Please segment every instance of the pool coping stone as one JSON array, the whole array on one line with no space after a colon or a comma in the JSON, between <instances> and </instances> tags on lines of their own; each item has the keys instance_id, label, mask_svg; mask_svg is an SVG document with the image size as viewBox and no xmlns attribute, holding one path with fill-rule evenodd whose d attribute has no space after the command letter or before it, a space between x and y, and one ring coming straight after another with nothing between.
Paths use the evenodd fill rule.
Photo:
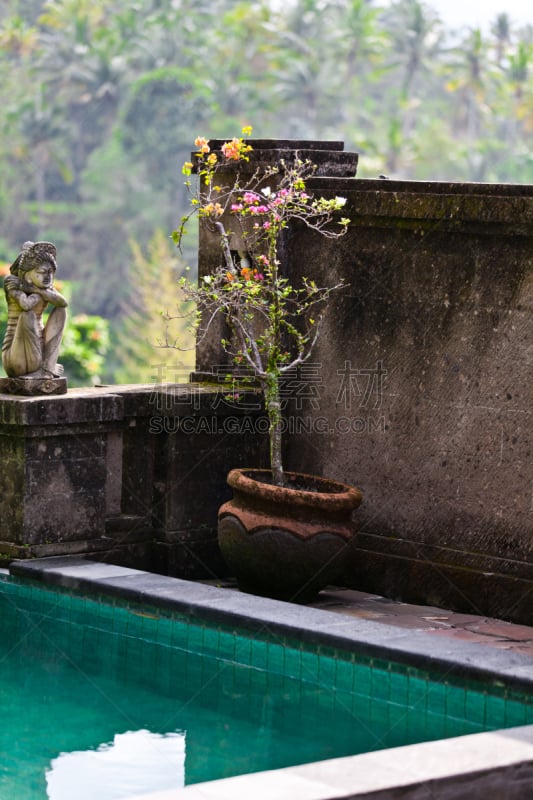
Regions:
<instances>
[{"instance_id":1,"label":"pool coping stone","mask_svg":"<svg viewBox=\"0 0 533 800\"><path fill-rule=\"evenodd\" d=\"M451 676L501 684L520 691L533 692L533 660L525 654L449 637L430 636L428 632L397 627L367 619L333 613L328 610L245 594L235 589L224 588L100 562L91 561L75 556L54 557L13 561L9 567L10 574L16 577L39 581L45 584L159 608L222 624L237 624L255 632L267 632L310 644L329 646L346 651L356 650L364 656L394 661L428 671L442 671Z\"/></svg>"},{"instance_id":2,"label":"pool coping stone","mask_svg":"<svg viewBox=\"0 0 533 800\"><path fill-rule=\"evenodd\" d=\"M523 800L530 797L533 784L533 725L458 737L318 762L189 785L178 789L133 796L127 800L251 800L369 800L419 800L430 798L441 800L471 800L481 797L485 800Z\"/></svg>"}]
</instances>

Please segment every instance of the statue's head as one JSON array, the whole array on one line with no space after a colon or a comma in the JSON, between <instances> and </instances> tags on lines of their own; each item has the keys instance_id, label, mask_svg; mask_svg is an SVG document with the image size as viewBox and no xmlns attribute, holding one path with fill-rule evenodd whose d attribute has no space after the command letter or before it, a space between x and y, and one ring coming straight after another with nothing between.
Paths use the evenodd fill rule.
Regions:
<instances>
[{"instance_id":1,"label":"statue's head","mask_svg":"<svg viewBox=\"0 0 533 800\"><path fill-rule=\"evenodd\" d=\"M34 275L47 272L52 280L57 267L56 258L57 253L56 248L51 242L33 242L29 241L24 243L21 252L11 266L10 271L13 275L33 282Z\"/></svg>"}]
</instances>

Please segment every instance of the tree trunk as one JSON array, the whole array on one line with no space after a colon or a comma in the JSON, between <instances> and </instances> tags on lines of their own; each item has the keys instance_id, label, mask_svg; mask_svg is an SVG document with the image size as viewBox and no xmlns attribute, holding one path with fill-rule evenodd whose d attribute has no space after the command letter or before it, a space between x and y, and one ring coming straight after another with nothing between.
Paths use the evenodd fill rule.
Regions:
<instances>
[{"instance_id":1,"label":"tree trunk","mask_svg":"<svg viewBox=\"0 0 533 800\"><path fill-rule=\"evenodd\" d=\"M273 484L280 486L284 485L284 478L282 460L282 422L281 407L279 389L279 378L278 374L269 373L265 380L265 403L269 424L270 467L272 474Z\"/></svg>"}]
</instances>

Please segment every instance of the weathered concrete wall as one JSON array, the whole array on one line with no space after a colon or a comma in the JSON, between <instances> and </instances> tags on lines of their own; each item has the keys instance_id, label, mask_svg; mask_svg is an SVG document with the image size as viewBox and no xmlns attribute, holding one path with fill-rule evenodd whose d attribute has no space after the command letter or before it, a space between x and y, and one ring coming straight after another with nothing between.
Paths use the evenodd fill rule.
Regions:
<instances>
[{"instance_id":1,"label":"weathered concrete wall","mask_svg":"<svg viewBox=\"0 0 533 800\"><path fill-rule=\"evenodd\" d=\"M316 472L360 486L365 498L359 513L361 528L354 554L350 585L394 597L531 622L533 618L533 429L533 187L433 184L315 179L311 182L314 192L347 196L346 215L353 219L347 236L335 245L305 231L294 231L290 244L288 267L293 278L305 275L327 284L344 278L350 287L338 293L328 312L320 344L314 355L314 378L319 394L319 411L310 408L312 396L302 414L319 414L327 420L326 431L290 437L289 458L291 468Z\"/></svg>"}]
</instances>

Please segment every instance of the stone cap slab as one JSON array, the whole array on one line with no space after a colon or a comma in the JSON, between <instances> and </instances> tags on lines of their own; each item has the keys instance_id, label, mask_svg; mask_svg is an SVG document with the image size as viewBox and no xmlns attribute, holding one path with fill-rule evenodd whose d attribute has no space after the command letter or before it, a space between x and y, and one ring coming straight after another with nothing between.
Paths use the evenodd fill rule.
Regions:
<instances>
[{"instance_id":1,"label":"stone cap slab","mask_svg":"<svg viewBox=\"0 0 533 800\"><path fill-rule=\"evenodd\" d=\"M93 422L112 422L122 419L124 415L123 400L119 394L102 392L96 388L84 391L72 390L66 394L54 396L20 397L14 397L10 395L0 394L0 425L35 426L64 425Z\"/></svg>"},{"instance_id":2,"label":"stone cap slab","mask_svg":"<svg viewBox=\"0 0 533 800\"><path fill-rule=\"evenodd\" d=\"M174 417L184 415L213 414L217 399L227 392L227 388L215 385L214 378L212 384L196 382L177 384L172 383L129 385L109 385L90 388L73 389L60 396L17 397L0 393L0 426L37 426L68 425L99 422L103 423L120 421L129 418L149 417L154 415ZM216 413L239 413L239 409L230 408L225 411L220 409Z\"/></svg>"},{"instance_id":3,"label":"stone cap slab","mask_svg":"<svg viewBox=\"0 0 533 800\"><path fill-rule=\"evenodd\" d=\"M404 800L431 798L441 800L469 800L474 797L482 797L486 800L523 800L531 795L533 783L533 725L400 747L268 771L259 772L195 784L177 789L132 796L128 800L256 800Z\"/></svg>"},{"instance_id":4,"label":"stone cap slab","mask_svg":"<svg viewBox=\"0 0 533 800\"><path fill-rule=\"evenodd\" d=\"M305 150L344 151L344 142L341 140L312 140L290 139L249 138L245 141L250 144L254 150L267 150L274 151L287 149L294 150ZM223 144L228 141L231 137L225 139L219 138L209 139L209 144L212 150L220 150Z\"/></svg>"},{"instance_id":5,"label":"stone cap slab","mask_svg":"<svg viewBox=\"0 0 533 800\"><path fill-rule=\"evenodd\" d=\"M220 163L217 167L219 174L232 174L238 171L244 174L253 173L258 166L264 168L285 161L290 164L297 158L303 161L310 160L316 165L316 176L343 178L349 178L355 176L359 157L358 153L345 151L343 141L290 140L250 139L246 141L253 147L247 161ZM210 139L209 144L212 152L219 152L221 147L228 140L220 139ZM193 165L197 160L197 153L193 150L191 157Z\"/></svg>"},{"instance_id":6,"label":"stone cap slab","mask_svg":"<svg viewBox=\"0 0 533 800\"><path fill-rule=\"evenodd\" d=\"M346 178L339 177L335 179L317 176L308 180L308 189L314 193L329 196L341 195L348 200L342 212L352 219L354 224L367 224L379 227L383 224L396 225L398 220L411 220L419 225L431 225L432 230L451 230L466 226L477 233L492 234L511 233L515 235L533 235L533 186L497 184L466 184L439 182L424 182Z\"/></svg>"}]
</instances>

